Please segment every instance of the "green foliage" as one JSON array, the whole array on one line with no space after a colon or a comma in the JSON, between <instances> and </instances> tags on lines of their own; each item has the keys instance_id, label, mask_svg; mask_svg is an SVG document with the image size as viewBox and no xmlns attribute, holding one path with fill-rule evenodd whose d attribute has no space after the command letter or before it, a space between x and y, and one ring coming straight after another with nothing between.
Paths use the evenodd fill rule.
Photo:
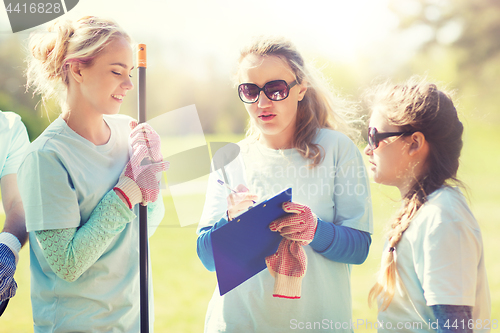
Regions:
<instances>
[{"instance_id":1,"label":"green foliage","mask_svg":"<svg viewBox=\"0 0 500 333\"><path fill-rule=\"evenodd\" d=\"M500 41L498 37L500 33L500 2L493 0L445 0L441 1L431 0L392 0L391 7L400 19L400 29L405 30L421 25L428 27L431 32L424 46L438 44L468 51L463 58L463 66L468 67L481 67L483 63L496 59L500 52Z\"/></svg>"},{"instance_id":2,"label":"green foliage","mask_svg":"<svg viewBox=\"0 0 500 333\"><path fill-rule=\"evenodd\" d=\"M23 60L25 56L21 42L15 34L9 35L3 33L0 37L0 110L5 111L11 111L20 115L27 128L31 142L44 130L49 123L47 117L42 115L41 108L37 112L36 106L39 102L39 98L33 98L30 93L25 93L24 65Z\"/></svg>"},{"instance_id":3,"label":"green foliage","mask_svg":"<svg viewBox=\"0 0 500 333\"><path fill-rule=\"evenodd\" d=\"M198 112L203 129L205 134L222 133L243 133L246 127L247 117L247 112L238 97L231 81L230 75L224 74L217 70L215 59L207 58L203 64L205 70L201 73L194 72L189 68L181 66L167 66L162 58L168 58L168 54L164 54L160 51L155 57L157 62L149 61L151 65L147 71L147 81L148 89L147 98L148 118L150 119L169 111L195 104ZM178 124L175 134L184 134L183 124ZM136 100L136 91L131 91L129 95L132 95L131 99ZM193 64L193 66L200 66L200 64ZM178 52L183 53L181 48Z\"/></svg>"},{"instance_id":4,"label":"green foliage","mask_svg":"<svg viewBox=\"0 0 500 333\"><path fill-rule=\"evenodd\" d=\"M419 52L410 62L410 66L403 68L403 72L406 77L411 74L425 72L443 81L452 83L454 87L459 88L459 95L466 96L469 101L468 108L481 111L482 115L486 115L487 119L496 123L500 123L500 110L497 106L499 102L497 88L500 75L500 8L500 2L493 0L445 0L441 1L431 0L392 0L391 7L400 19L400 31L405 33L413 29L419 29L426 32Z\"/></svg>"}]
</instances>

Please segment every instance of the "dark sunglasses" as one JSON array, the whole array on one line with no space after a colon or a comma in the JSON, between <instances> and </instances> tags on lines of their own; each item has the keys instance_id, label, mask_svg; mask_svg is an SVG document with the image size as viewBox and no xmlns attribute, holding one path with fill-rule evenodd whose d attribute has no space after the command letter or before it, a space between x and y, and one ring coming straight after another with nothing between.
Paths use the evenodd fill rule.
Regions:
<instances>
[{"instance_id":1,"label":"dark sunglasses","mask_svg":"<svg viewBox=\"0 0 500 333\"><path fill-rule=\"evenodd\" d=\"M267 83L261 88L255 84L251 83L243 83L238 86L238 93L241 100L245 103L250 103L248 104L256 103L259 99L261 90L263 91L267 98L272 101L280 101L285 99L288 97L290 89L297 84L296 80L289 84L284 80L274 80Z\"/></svg>"},{"instance_id":2,"label":"dark sunglasses","mask_svg":"<svg viewBox=\"0 0 500 333\"><path fill-rule=\"evenodd\" d=\"M369 127L368 130L368 143L370 147L371 150L378 148L380 141L386 138L394 136L406 136L415 133L414 131L393 132L389 132L379 133L377 129L374 127Z\"/></svg>"}]
</instances>

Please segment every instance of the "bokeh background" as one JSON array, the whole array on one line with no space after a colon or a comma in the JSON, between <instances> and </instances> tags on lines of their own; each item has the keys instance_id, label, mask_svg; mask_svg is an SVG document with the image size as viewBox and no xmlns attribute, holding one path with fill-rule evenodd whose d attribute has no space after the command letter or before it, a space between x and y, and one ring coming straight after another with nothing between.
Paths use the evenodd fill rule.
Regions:
<instances>
[{"instance_id":1,"label":"bokeh background","mask_svg":"<svg viewBox=\"0 0 500 333\"><path fill-rule=\"evenodd\" d=\"M308 62L319 68L339 94L352 101L360 101L364 89L381 79L404 80L414 74L424 75L456 92L454 99L465 127L463 152L459 176L468 186L467 193L471 208L482 229L485 255L492 300L492 320L500 321L500 229L498 225L500 213L500 96L498 88L500 81L500 2L493 0L373 0L328 1L266 0L245 1L201 0L174 1L152 0L82 0L67 16L74 19L89 14L115 19L137 42L146 43L148 48L148 119L188 105L195 104L207 142L225 141L236 142L243 137L248 115L236 94L232 80L240 48L254 36L263 34L284 35L295 43ZM215 274L205 270L196 254L196 219L189 225L181 228L168 186L163 197L168 210L163 222L150 240L155 300L155 332L202 332L206 308L216 285ZM38 97L25 92L24 59L27 53L27 39L31 30L12 34L6 12L3 7L0 11L0 110L18 112L27 126L31 140L35 139L60 112L53 102L42 108ZM376 322L376 309L369 309L366 299L380 260L384 227L398 205L398 193L390 188L371 183L374 208L375 232L369 257L363 265L354 267L352 275L353 319L357 324L355 332L374 332L369 323ZM29 249L26 245L21 252L21 259L16 276L19 287L18 293L0 320L0 332L32 332L31 306L29 298ZM137 97L132 92L123 103L122 114L137 115ZM203 205L204 195L199 191L186 191L185 203L195 206ZM178 131L171 140L184 142L181 122ZM366 144L362 138L356 138L361 150ZM0 226L5 218L0 208Z\"/></svg>"}]
</instances>

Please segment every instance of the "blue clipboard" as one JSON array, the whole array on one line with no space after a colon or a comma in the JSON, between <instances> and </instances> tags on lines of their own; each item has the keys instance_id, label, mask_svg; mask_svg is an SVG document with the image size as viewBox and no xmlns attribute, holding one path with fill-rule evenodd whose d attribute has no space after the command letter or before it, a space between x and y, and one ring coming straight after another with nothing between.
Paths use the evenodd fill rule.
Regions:
<instances>
[{"instance_id":1,"label":"blue clipboard","mask_svg":"<svg viewBox=\"0 0 500 333\"><path fill-rule=\"evenodd\" d=\"M214 230L211 235L213 254L220 294L223 295L266 268L265 258L275 253L282 238L279 233L271 231L268 226L274 220L287 214L282 208L282 204L287 201L291 201L293 189L289 188L271 198L253 207L218 229Z\"/></svg>"}]
</instances>

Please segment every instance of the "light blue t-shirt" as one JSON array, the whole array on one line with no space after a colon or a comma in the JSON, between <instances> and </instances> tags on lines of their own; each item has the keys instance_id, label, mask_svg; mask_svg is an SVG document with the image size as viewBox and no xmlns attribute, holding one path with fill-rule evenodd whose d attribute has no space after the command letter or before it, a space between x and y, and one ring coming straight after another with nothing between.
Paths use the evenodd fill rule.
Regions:
<instances>
[{"instance_id":1,"label":"light blue t-shirt","mask_svg":"<svg viewBox=\"0 0 500 333\"><path fill-rule=\"evenodd\" d=\"M321 129L314 141L324 149L324 160L314 168L309 169L310 160L304 159L296 149L275 150L264 147L260 143L246 139L239 143L241 150L239 156L225 167L210 175L203 215L198 230L216 223L226 213L228 190L217 183L217 179L225 180L233 188L242 183L261 198L274 195L287 188L292 187L292 201L309 206L314 213L324 221L368 232L373 232L370 190L366 170L359 150L349 138L337 131ZM321 332L328 328L337 332L352 332L352 317L350 275L352 270L350 265L329 260L308 246L304 246L307 257L307 270L302 282L301 298L292 300L273 297L274 279L266 269L221 297L217 286L208 307L204 332L291 332L310 323L316 323L308 332Z\"/></svg>"},{"instance_id":2,"label":"light blue t-shirt","mask_svg":"<svg viewBox=\"0 0 500 333\"><path fill-rule=\"evenodd\" d=\"M378 316L379 326L378 332L404 332L408 333L423 332L434 332L437 327L435 316L430 306L437 305L455 305L472 306L473 323L465 323L466 327L472 328L475 333L486 333L496 326L491 322L497 318L490 318L491 304L484 259L484 254L480 227L472 214L462 193L457 188L443 187L429 195L428 200L419 210L404 233L396 248L395 257L397 268L396 289L395 294L387 310L380 312ZM453 321L447 325L453 330ZM462 328L464 323L454 323Z\"/></svg>"},{"instance_id":3,"label":"light blue t-shirt","mask_svg":"<svg viewBox=\"0 0 500 333\"><path fill-rule=\"evenodd\" d=\"M98 260L74 282L68 282L56 276L44 257L34 231L67 228L77 228L86 223L91 213L106 193L114 187L129 158L128 139L130 132L128 124L130 117L116 115L103 117L111 130L110 140L104 145L96 146L73 131L62 118L56 119L30 146L28 153L19 170L18 180L26 214L26 223L30 241L31 273L31 293L35 332L138 332L140 323L139 266L139 227L137 218L127 224L124 230L113 239L109 246ZM150 235L162 219L163 214L159 214L148 220ZM152 288L150 283L150 306L151 328L154 310ZM133 210L138 216L138 204Z\"/></svg>"},{"instance_id":4,"label":"light blue t-shirt","mask_svg":"<svg viewBox=\"0 0 500 333\"><path fill-rule=\"evenodd\" d=\"M26 129L19 115L11 112L0 112L0 178L6 175L16 173L23 159L25 152L29 145L29 140Z\"/></svg>"}]
</instances>

